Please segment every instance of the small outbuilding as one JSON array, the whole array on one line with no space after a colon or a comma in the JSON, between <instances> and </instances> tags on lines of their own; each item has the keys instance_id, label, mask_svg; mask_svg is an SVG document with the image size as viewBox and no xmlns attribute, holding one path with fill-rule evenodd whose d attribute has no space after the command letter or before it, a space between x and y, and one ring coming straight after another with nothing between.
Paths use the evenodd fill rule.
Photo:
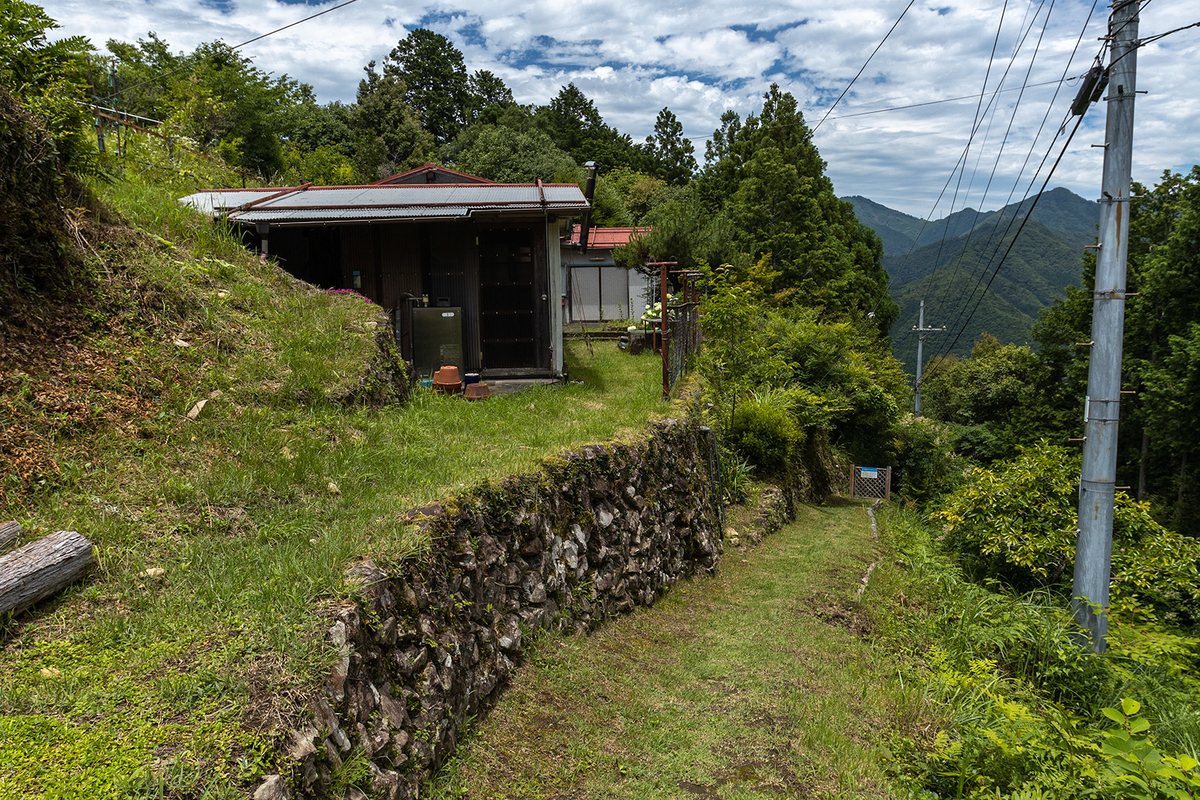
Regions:
<instances>
[{"instance_id":1,"label":"small outbuilding","mask_svg":"<svg viewBox=\"0 0 1200 800\"><path fill-rule=\"evenodd\" d=\"M250 243L298 278L323 288L355 290L390 311L400 352L424 375L447 364L488 377L549 377L563 372L562 328L564 291L559 242L568 217L580 217L590 204L575 184L500 184L429 164L368 186L302 186L264 189L230 189L196 193L181 201L241 227Z\"/></svg>"},{"instance_id":2,"label":"small outbuilding","mask_svg":"<svg viewBox=\"0 0 1200 800\"><path fill-rule=\"evenodd\" d=\"M649 227L594 227L589 229L585 250L582 244L582 225L574 225L569 236L563 239L561 253L567 298L567 322L593 322L615 320L636 319L642 315L647 299L650 290L648 278L637 270L616 266L614 260L614 250L635 238L650 233ZM657 287L657 279L652 283Z\"/></svg>"}]
</instances>

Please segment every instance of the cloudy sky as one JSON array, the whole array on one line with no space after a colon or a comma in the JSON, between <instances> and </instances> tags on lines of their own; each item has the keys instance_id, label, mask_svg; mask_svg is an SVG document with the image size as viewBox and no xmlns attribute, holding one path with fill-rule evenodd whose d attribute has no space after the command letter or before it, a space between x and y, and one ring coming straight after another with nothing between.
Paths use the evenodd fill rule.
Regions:
<instances>
[{"instance_id":1,"label":"cloudy sky","mask_svg":"<svg viewBox=\"0 0 1200 800\"><path fill-rule=\"evenodd\" d=\"M813 0L765 0L753 6L727 0L645 3L460 0L444 3L361 0L244 48L260 69L310 83L321 101L352 101L365 63L382 60L409 29L423 26L448 36L464 53L469 70L488 69L505 79L519 102L543 104L572 80L595 101L606 121L639 140L651 132L656 113L666 105L679 117L703 162L704 144L726 109L756 114L764 91L774 81L798 98L811 127L816 125L906 7L909 0L866 0L818 3ZM1078 82L1070 79L1052 102L1059 78L1080 76L1099 53L1108 7L1079 0L916 0L851 90L814 135L839 195L862 195L915 215L940 217L963 206L993 208L1005 203L1014 187L1020 197L1064 119ZM100 49L110 37L131 42L153 30L176 50L189 50L205 40L239 43L337 4L252 0L50 0L44 5L66 33L87 35ZM1134 178L1153 183L1164 169L1184 172L1200 159L1200 67L1200 28L1192 28L1139 50L1136 125ZM1090 198L1098 195L1103 134L1104 105L1093 106L1051 182ZM1200 21L1200 3L1146 0L1139 25L1142 38ZM954 171L967 147L986 77L987 94L962 183ZM930 103L917 108L871 113L883 108ZM935 200L949 181L950 188L935 209Z\"/></svg>"}]
</instances>

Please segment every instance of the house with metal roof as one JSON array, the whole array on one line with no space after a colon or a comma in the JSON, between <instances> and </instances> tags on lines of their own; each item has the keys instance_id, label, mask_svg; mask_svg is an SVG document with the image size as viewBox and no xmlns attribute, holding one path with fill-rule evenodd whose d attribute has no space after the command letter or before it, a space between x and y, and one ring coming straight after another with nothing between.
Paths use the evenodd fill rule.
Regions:
<instances>
[{"instance_id":1,"label":"house with metal roof","mask_svg":"<svg viewBox=\"0 0 1200 800\"><path fill-rule=\"evenodd\" d=\"M585 249L581 225L574 225L570 236L564 237L561 247L561 259L563 266L563 280L567 295L566 312L567 322L592 322L614 320L637 319L642 315L650 289L648 277L635 269L628 269L614 265L614 249L627 243L633 238L647 234L652 229L644 227L593 227L589 229Z\"/></svg>"},{"instance_id":2,"label":"house with metal roof","mask_svg":"<svg viewBox=\"0 0 1200 800\"><path fill-rule=\"evenodd\" d=\"M181 200L201 211L239 225L258 250L298 278L324 288L354 289L390 311L402 355L424 375L448 364L489 377L561 375L563 368L562 332L564 287L560 258L560 228L569 217L580 217L590 204L575 184L499 184L428 165L375 184L363 186L302 186L264 189L230 189L196 193Z\"/></svg>"}]
</instances>

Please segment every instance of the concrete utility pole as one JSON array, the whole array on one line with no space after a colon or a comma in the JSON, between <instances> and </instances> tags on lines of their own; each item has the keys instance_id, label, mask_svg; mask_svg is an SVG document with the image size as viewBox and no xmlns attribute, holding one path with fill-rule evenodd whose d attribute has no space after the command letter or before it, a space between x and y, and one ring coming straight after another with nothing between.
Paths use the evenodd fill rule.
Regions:
<instances>
[{"instance_id":1,"label":"concrete utility pole","mask_svg":"<svg viewBox=\"0 0 1200 800\"><path fill-rule=\"evenodd\" d=\"M1077 623L1090 634L1092 647L1097 654L1106 650L1111 563L1112 531L1116 470L1130 202L1131 172L1138 24L1140 0L1115 0L1109 22L1110 50L1107 117L1098 255L1093 300L1092 342L1085 412L1085 428L1079 502L1079 528L1075 563L1072 606Z\"/></svg>"},{"instance_id":2,"label":"concrete utility pole","mask_svg":"<svg viewBox=\"0 0 1200 800\"><path fill-rule=\"evenodd\" d=\"M914 326L912 330L918 332L917 367L915 389L915 416L920 417L921 413L921 388L923 368L923 347L926 334L933 332L946 332L946 326L925 328L924 319L925 302L922 298L920 302L919 321L918 326Z\"/></svg>"}]
</instances>

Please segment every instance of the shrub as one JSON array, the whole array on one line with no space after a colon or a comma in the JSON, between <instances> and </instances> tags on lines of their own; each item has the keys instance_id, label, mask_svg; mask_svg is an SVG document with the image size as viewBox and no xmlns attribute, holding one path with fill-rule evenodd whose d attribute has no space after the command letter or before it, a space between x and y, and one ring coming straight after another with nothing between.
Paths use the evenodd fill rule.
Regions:
<instances>
[{"instance_id":1,"label":"shrub","mask_svg":"<svg viewBox=\"0 0 1200 800\"><path fill-rule=\"evenodd\" d=\"M780 392L759 393L736 408L730 431L730 443L734 450L749 462L761 477L780 477L786 475L805 437L790 412L786 393Z\"/></svg>"},{"instance_id":2,"label":"shrub","mask_svg":"<svg viewBox=\"0 0 1200 800\"><path fill-rule=\"evenodd\" d=\"M910 414L901 419L894 428L898 473L895 490L902 496L921 505L959 488L963 482L968 462L953 450L953 432L944 424L928 418L916 417Z\"/></svg>"},{"instance_id":3,"label":"shrub","mask_svg":"<svg viewBox=\"0 0 1200 800\"><path fill-rule=\"evenodd\" d=\"M55 141L38 118L25 109L0 85L0 217L4 222L0 226L0 290L6 283L26 292L35 291L49 295L61 295L76 287L82 278L82 271L70 241L63 205L78 205L78 201L67 198L59 172L61 161ZM0 319L7 314L0 310Z\"/></svg>"},{"instance_id":4,"label":"shrub","mask_svg":"<svg viewBox=\"0 0 1200 800\"><path fill-rule=\"evenodd\" d=\"M1015 597L993 580L986 586L967 580L957 565L938 552L930 533L916 514L897 508L883 517L883 539L900 554L907 577L900 593L905 607L921 610L878 619L875 632L897 636L918 653L923 697L942 720L931 743L897 738L893 743L893 775L911 796L965 797L998 800L1053 800L1194 797L1200 781L1195 758L1200 722L1195 709L1195 667L1197 642L1159 625L1113 623L1108 653L1098 655L1072 641L1076 627L1063 601L1046 590ZM1145 700L1145 710L1130 697Z\"/></svg>"},{"instance_id":5,"label":"shrub","mask_svg":"<svg viewBox=\"0 0 1200 800\"><path fill-rule=\"evenodd\" d=\"M944 524L947 542L967 557L967 565L1002 578L1018 588L1069 584L1077 537L1076 485L1079 473L1079 457L1069 451L1044 444L1024 449L1019 457L996 465L995 469L973 469L969 483L949 497L945 506L931 516ZM1153 617L1190 624L1200 621L1200 542L1167 530L1152 519L1147 504L1139 504L1121 492L1117 492L1113 536L1111 610L1116 615Z\"/></svg>"},{"instance_id":6,"label":"shrub","mask_svg":"<svg viewBox=\"0 0 1200 800\"><path fill-rule=\"evenodd\" d=\"M743 503L748 499L754 469L744 458L734 451L722 447L721 456L721 470L722 488L725 502L734 504Z\"/></svg>"}]
</instances>

